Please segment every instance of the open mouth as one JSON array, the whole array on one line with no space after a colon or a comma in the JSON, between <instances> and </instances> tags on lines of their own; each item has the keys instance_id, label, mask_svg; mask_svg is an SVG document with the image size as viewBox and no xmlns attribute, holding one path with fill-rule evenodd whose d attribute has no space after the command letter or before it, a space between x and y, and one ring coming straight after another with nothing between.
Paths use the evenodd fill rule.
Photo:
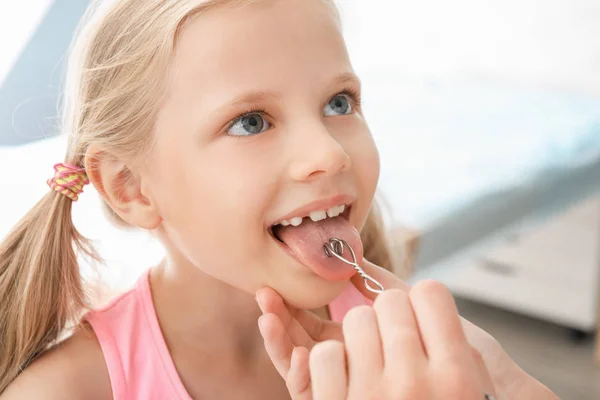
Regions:
<instances>
[{"instance_id":1,"label":"open mouth","mask_svg":"<svg viewBox=\"0 0 600 400\"><path fill-rule=\"evenodd\" d=\"M269 230L270 235L277 241L282 244L285 245L278 233L284 226L291 226L295 227L307 222L312 221L317 223L327 219L342 218L348 221L352 206L350 205L340 205L330 208L329 210L315 211L311 212L310 215L302 217L296 217L271 226Z\"/></svg>"},{"instance_id":2,"label":"open mouth","mask_svg":"<svg viewBox=\"0 0 600 400\"><path fill-rule=\"evenodd\" d=\"M347 280L356 273L355 269L349 264L327 254L322 247L332 238L337 238L346 241L354 250L360 259L362 255L362 245L359 232L350 224L349 219L352 208L350 204L341 204L330 208L326 211L310 211L308 216L300 217L294 217L290 220L275 224L269 228L269 232L281 249L300 264L306 267L319 277L329 281L340 281ZM306 208L298 214L307 214Z\"/></svg>"}]
</instances>

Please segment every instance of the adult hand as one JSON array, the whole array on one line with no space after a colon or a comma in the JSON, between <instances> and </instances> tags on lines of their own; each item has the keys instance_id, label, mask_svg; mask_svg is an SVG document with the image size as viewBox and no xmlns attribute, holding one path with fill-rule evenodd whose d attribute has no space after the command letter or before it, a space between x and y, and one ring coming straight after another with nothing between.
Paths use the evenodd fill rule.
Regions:
<instances>
[{"instance_id":1,"label":"adult hand","mask_svg":"<svg viewBox=\"0 0 600 400\"><path fill-rule=\"evenodd\" d=\"M395 289L385 291L375 301L373 307L365 306L357 307L349 311L343 322L344 343L331 340L316 344L312 350L309 359L312 396L314 400L377 399L412 400L485 400L485 394L495 394L493 384L483 361L467 342L454 301L449 291L439 283L431 281L418 284L408 293Z\"/></svg>"},{"instance_id":2,"label":"adult hand","mask_svg":"<svg viewBox=\"0 0 600 400\"><path fill-rule=\"evenodd\" d=\"M257 291L257 300L263 313L259 322L267 351L274 365L285 380L294 400L308 400L312 398L309 364L309 351L318 343L329 340L344 341L342 324L335 322L321 319L309 311L297 309L286 304L276 292L268 287ZM468 342L476 351L473 356L484 360L500 398L525 399L534 394L540 399L558 399L550 391L519 368L507 354L496 340L484 331L465 320L461 319ZM411 290L410 286L388 271L364 260L361 266L370 275L383 284L386 289L399 289L407 293ZM365 289L361 278L357 275L352 278L352 282L365 297L375 301L376 295Z\"/></svg>"}]
</instances>

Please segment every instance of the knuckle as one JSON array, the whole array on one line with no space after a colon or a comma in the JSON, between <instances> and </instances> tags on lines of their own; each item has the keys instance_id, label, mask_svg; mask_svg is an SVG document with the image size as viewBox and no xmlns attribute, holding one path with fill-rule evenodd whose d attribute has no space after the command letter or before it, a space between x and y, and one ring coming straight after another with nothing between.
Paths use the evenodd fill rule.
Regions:
<instances>
[{"instance_id":1,"label":"knuckle","mask_svg":"<svg viewBox=\"0 0 600 400\"><path fill-rule=\"evenodd\" d=\"M322 342L318 343L314 346L310 352L309 357L311 363L320 361L324 359L328 359L332 357L336 357L344 353L344 346L341 342L333 340L329 340Z\"/></svg>"},{"instance_id":2,"label":"knuckle","mask_svg":"<svg viewBox=\"0 0 600 400\"><path fill-rule=\"evenodd\" d=\"M376 386L369 387L359 388L361 389L350 390L351 392L349 395L348 400L377 400L386 399L385 393L382 389L381 385L374 385Z\"/></svg>"},{"instance_id":3,"label":"knuckle","mask_svg":"<svg viewBox=\"0 0 600 400\"><path fill-rule=\"evenodd\" d=\"M452 367L446 367L442 375L437 379L443 388L444 393L447 393L448 398L469 399L472 391L473 382L466 369L456 366Z\"/></svg>"},{"instance_id":4,"label":"knuckle","mask_svg":"<svg viewBox=\"0 0 600 400\"><path fill-rule=\"evenodd\" d=\"M449 289L441 282L429 279L421 281L414 285L411 291L411 295L418 295L429 296L443 294L445 295L450 293Z\"/></svg>"},{"instance_id":5,"label":"knuckle","mask_svg":"<svg viewBox=\"0 0 600 400\"><path fill-rule=\"evenodd\" d=\"M429 389L424 380L420 379L404 379L400 380L396 379L388 379L388 384L385 385L385 390L383 390L383 394L380 398L390 399L423 400L430 398Z\"/></svg>"},{"instance_id":6,"label":"knuckle","mask_svg":"<svg viewBox=\"0 0 600 400\"><path fill-rule=\"evenodd\" d=\"M380 393L381 393L380 399L424 400L431 398L431 393L428 376L425 369L416 366L416 368L404 371L401 375L394 370L387 370L382 378Z\"/></svg>"},{"instance_id":7,"label":"knuckle","mask_svg":"<svg viewBox=\"0 0 600 400\"><path fill-rule=\"evenodd\" d=\"M399 289L390 289L380 294L375 301L374 306L375 309L379 309L391 306L396 306L399 304L405 304L409 302L409 297L407 293Z\"/></svg>"},{"instance_id":8,"label":"knuckle","mask_svg":"<svg viewBox=\"0 0 600 400\"><path fill-rule=\"evenodd\" d=\"M366 318L374 318L374 311L372 307L365 305L355 307L348 311L346 315L343 320L343 326L351 325L354 326L362 324Z\"/></svg>"},{"instance_id":9,"label":"knuckle","mask_svg":"<svg viewBox=\"0 0 600 400\"><path fill-rule=\"evenodd\" d=\"M394 328L387 334L386 341L386 345L389 350L391 354L402 354L407 347L408 346L421 345L421 334L415 329L413 329L406 327L399 326Z\"/></svg>"},{"instance_id":10,"label":"knuckle","mask_svg":"<svg viewBox=\"0 0 600 400\"><path fill-rule=\"evenodd\" d=\"M379 389L371 390L366 396L362 396L361 399L372 400L379 400L387 398L383 392L378 388Z\"/></svg>"},{"instance_id":11,"label":"knuckle","mask_svg":"<svg viewBox=\"0 0 600 400\"><path fill-rule=\"evenodd\" d=\"M395 334L396 336L392 338L393 342L392 341L393 345L397 345L403 349L406 345L406 343L410 343L413 346L418 346L419 350L424 352L424 348L423 341L422 337L419 331L415 329L403 329Z\"/></svg>"}]
</instances>

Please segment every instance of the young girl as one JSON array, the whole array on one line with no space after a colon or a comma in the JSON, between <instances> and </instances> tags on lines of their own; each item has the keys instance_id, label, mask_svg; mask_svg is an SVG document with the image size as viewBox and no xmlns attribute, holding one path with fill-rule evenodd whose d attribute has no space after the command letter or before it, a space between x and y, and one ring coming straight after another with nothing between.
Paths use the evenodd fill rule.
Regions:
<instances>
[{"instance_id":1,"label":"young girl","mask_svg":"<svg viewBox=\"0 0 600 400\"><path fill-rule=\"evenodd\" d=\"M389 290L379 297L372 308L356 307L340 325L348 309L374 301L352 268L324 254L322 246L331 236L346 240L363 260L360 230L367 260L389 267L391 261L372 202L379 174L378 154L360 109L360 84L351 67L334 7L329 0L114 0L99 6L80 34L69 68L63 129L71 137L64 164L57 164L49 193L19 223L0 246L0 392L3 399L202 399L359 398L372 389L371 398L440 398L454 399L462 385L479 400L504 393L510 399L553 398L546 389L519 369L493 340L471 325L464 331L488 363L478 361L466 340L449 292L429 282L409 291ZM93 183L116 222L150 231L163 242L168 257L141 277L134 288L100 308L89 308L76 262L78 251L93 256L93 248L74 228L70 213L86 183ZM388 289L406 288L397 278L364 259L362 266ZM409 332L403 346L389 347L395 332ZM63 340L69 326L77 327Z\"/></svg>"}]
</instances>

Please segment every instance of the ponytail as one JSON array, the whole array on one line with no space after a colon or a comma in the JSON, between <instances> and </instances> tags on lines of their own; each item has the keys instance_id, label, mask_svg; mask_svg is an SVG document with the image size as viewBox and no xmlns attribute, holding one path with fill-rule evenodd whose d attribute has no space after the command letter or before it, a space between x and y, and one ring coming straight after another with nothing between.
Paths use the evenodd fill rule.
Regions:
<instances>
[{"instance_id":1,"label":"ponytail","mask_svg":"<svg viewBox=\"0 0 600 400\"><path fill-rule=\"evenodd\" d=\"M72 161L84 154L91 144L96 144L107 153L122 159L138 159L141 151L152 147L151 136L162 99L167 94L165 77L170 74L176 41L185 22L199 13L229 2L216 0L144 1L130 1L94 2L78 28L77 38L70 50L64 99L61 132L71 134L66 159ZM75 229L71 216L72 199L53 190L48 193L17 225L0 244L0 394L22 370L60 339L62 334L83 315L87 307L77 261L78 253L99 260L89 242ZM394 271L394 259L377 205L371 211L362 233L366 258L384 267Z\"/></svg>"},{"instance_id":2,"label":"ponytail","mask_svg":"<svg viewBox=\"0 0 600 400\"><path fill-rule=\"evenodd\" d=\"M53 344L70 324L78 319L85 308L85 300L77 260L77 249L92 258L98 259L89 243L74 227L71 215L72 200L56 191L49 191L13 229L0 245L0 394L17 377L19 373Z\"/></svg>"}]
</instances>

